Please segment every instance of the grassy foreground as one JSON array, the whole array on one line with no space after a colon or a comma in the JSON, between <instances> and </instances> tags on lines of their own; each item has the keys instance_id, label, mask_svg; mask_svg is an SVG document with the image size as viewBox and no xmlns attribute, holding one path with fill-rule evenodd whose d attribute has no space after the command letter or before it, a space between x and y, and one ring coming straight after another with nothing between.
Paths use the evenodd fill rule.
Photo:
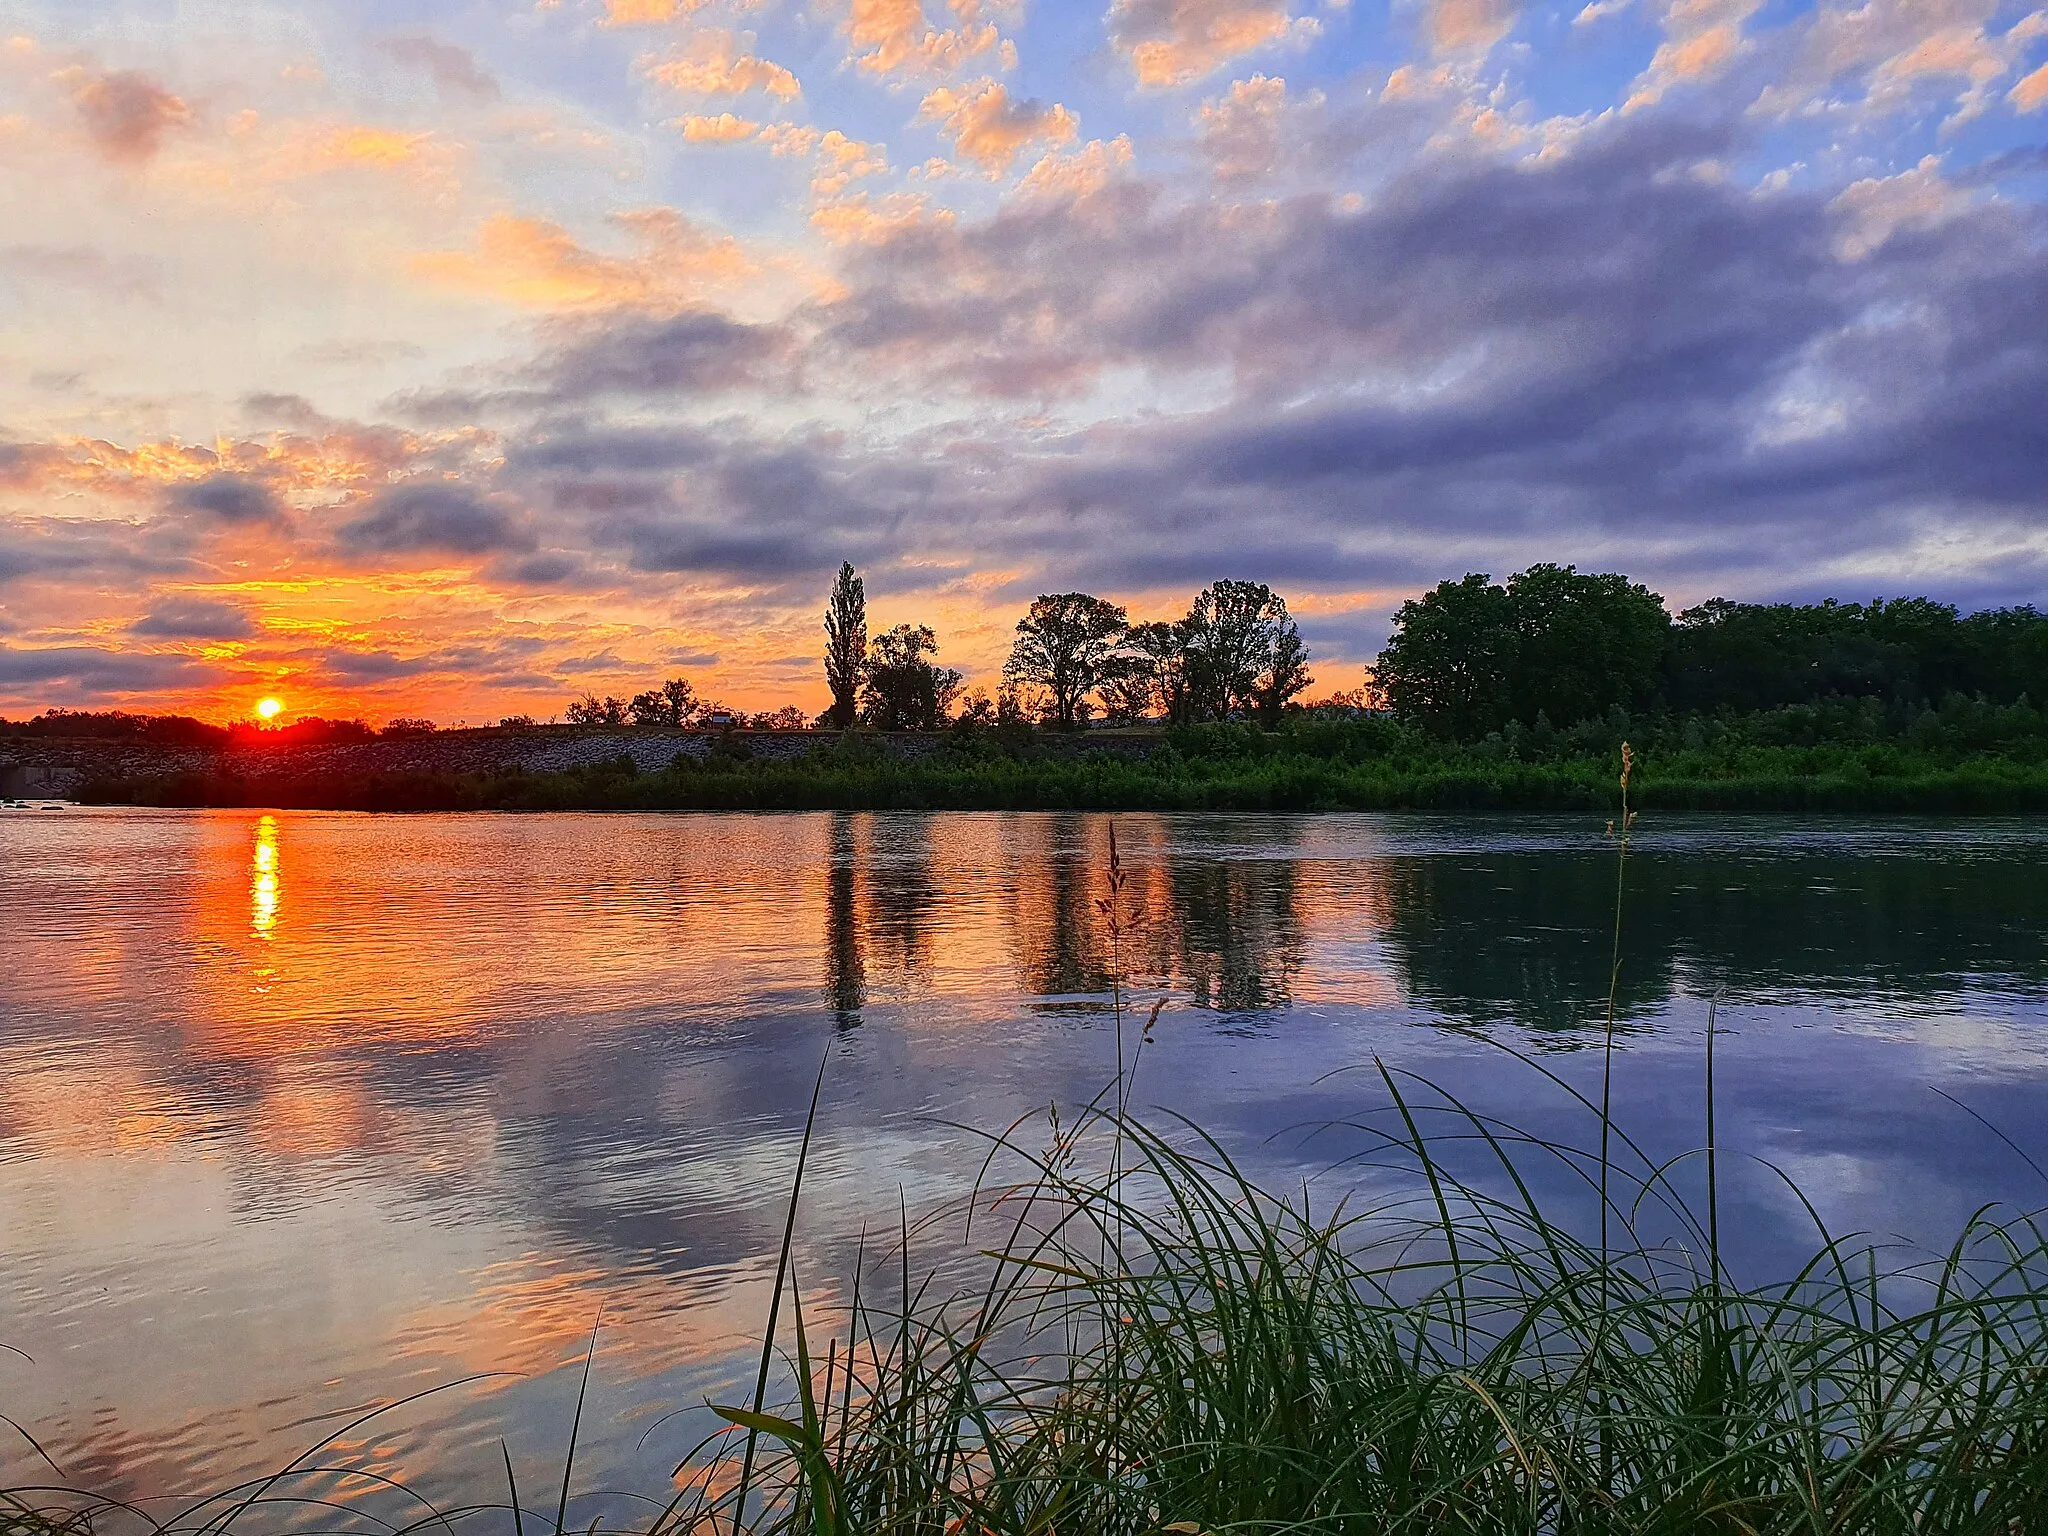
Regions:
<instances>
[{"instance_id":1,"label":"grassy foreground","mask_svg":"<svg viewBox=\"0 0 2048 1536\"><path fill-rule=\"evenodd\" d=\"M2048 810L2048 715L2033 707L1952 700L1939 711L1888 711L1869 700L1794 707L1746 717L1592 721L1565 731L1512 731L1470 743L1448 742L1390 720L1296 721L1276 733L1230 723L1183 727L1119 750L1079 750L1074 741L1023 731L959 731L923 757L906 757L866 734L824 735L796 759L754 757L745 737L734 737L705 759L681 756L660 772L641 772L626 755L572 772L491 774L338 772L253 766L87 784L79 797L104 803L365 810L1014 809L1177 810L1528 810L1604 812L1612 800L1612 762L1625 735L1639 751L1638 803L1646 808L1699 811L2010 813Z\"/></svg>"},{"instance_id":2,"label":"grassy foreground","mask_svg":"<svg viewBox=\"0 0 2048 1536\"><path fill-rule=\"evenodd\" d=\"M639 1536L1191 1536L1257 1532L1280 1536L1823 1536L2022 1536L2048 1530L2048 1235L2033 1216L1974 1219L1946 1250L1918 1255L1818 1233L1808 1262L1772 1283L1737 1280L1722 1260L1711 1011L1707 1021L1700 1151L1677 1161L1653 1156L1612 1116L1613 1033L1597 1097L1528 1064L1583 1111L1583 1143L1542 1140L1466 1107L1448 1093L1374 1063L1375 1106L1353 1126L1371 1145L1349 1204L1259 1188L1217 1143L1184 1124L1147 1125L1127 1112L1154 1020L1133 1018L1117 993L1114 1083L1071 1124L994 1135L975 1195L858 1263L848 1306L807 1316L794 1256L811 1132L798 1156L754 1394L713 1408L728 1426L685 1458L683 1494L649 1503ZM153 1517L45 1489L0 1494L4 1536L81 1536L89 1524L201 1535L305 1521L303 1479L333 1475L304 1460L276 1479ZM510 1477L466 1506L425 1511L397 1529L598 1532L570 1516L575 1427L559 1490L530 1505ZM1536 1189L1579 1188L1598 1214L1577 1224L1548 1213ZM1617 819L1616 963L1620 960L1630 809ZM1122 877L1113 859L1102 902L1113 944L1123 937ZM337 1504L335 1528L392 1531Z\"/></svg>"}]
</instances>

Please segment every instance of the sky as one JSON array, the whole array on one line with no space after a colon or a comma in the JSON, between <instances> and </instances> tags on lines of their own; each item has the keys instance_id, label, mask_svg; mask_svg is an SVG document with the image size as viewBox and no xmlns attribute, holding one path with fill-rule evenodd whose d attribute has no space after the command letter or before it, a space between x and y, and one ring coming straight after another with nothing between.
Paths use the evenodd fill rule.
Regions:
<instances>
[{"instance_id":1,"label":"sky","mask_svg":"<svg viewBox=\"0 0 2048 1536\"><path fill-rule=\"evenodd\" d=\"M1219 576L1266 581L1287 597L1315 656L1316 694L1358 683L1400 602L1443 578L1549 561L1630 573L1669 601L1931 595L1974 609L2048 598L2048 9L1991 0L1605 0L1553 8L1496 0L115 0L0 0L0 713L117 706L238 719L267 694L297 713L482 722L688 675L703 695L737 707L824 706L819 614L842 559L864 572L871 624L930 623L945 661L991 689L1031 596L1079 588L1167 618Z\"/></svg>"}]
</instances>

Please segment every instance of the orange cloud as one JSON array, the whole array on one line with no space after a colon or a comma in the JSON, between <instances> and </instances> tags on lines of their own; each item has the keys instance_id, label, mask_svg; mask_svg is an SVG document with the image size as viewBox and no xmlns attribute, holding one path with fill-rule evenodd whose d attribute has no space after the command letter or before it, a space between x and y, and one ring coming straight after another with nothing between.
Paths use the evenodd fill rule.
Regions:
<instances>
[{"instance_id":1,"label":"orange cloud","mask_svg":"<svg viewBox=\"0 0 2048 1536\"><path fill-rule=\"evenodd\" d=\"M679 127L685 139L694 142L732 142L756 137L760 129L760 123L739 117L729 111L714 115L689 115L674 121L673 126Z\"/></svg>"},{"instance_id":2,"label":"orange cloud","mask_svg":"<svg viewBox=\"0 0 2048 1536\"><path fill-rule=\"evenodd\" d=\"M1666 37L1634 85L1623 109L1631 112L1657 102L1675 85L1717 78L1746 45L1743 24L1760 8L1761 0L1674 0L1663 16Z\"/></svg>"},{"instance_id":3,"label":"orange cloud","mask_svg":"<svg viewBox=\"0 0 2048 1536\"><path fill-rule=\"evenodd\" d=\"M694 301L708 290L752 275L757 268L731 236L708 234L670 210L651 210L617 220L647 248L641 257L613 257L591 251L559 224L539 218L499 213L485 222L471 251L430 252L413 258L413 269L430 280L525 307L556 310L614 307L674 308ZM694 136L703 139L751 135L756 125L744 124L732 135L719 128L720 119L705 119L711 126Z\"/></svg>"},{"instance_id":4,"label":"orange cloud","mask_svg":"<svg viewBox=\"0 0 2048 1536\"><path fill-rule=\"evenodd\" d=\"M2018 82L2009 93L2009 98L2020 112L2033 112L2048 104L2048 64L2044 64Z\"/></svg>"},{"instance_id":5,"label":"orange cloud","mask_svg":"<svg viewBox=\"0 0 2048 1536\"><path fill-rule=\"evenodd\" d=\"M618 27L661 24L673 21L700 8L706 0L604 0L606 13L599 25L606 27Z\"/></svg>"},{"instance_id":6,"label":"orange cloud","mask_svg":"<svg viewBox=\"0 0 2048 1536\"><path fill-rule=\"evenodd\" d=\"M1218 176L1237 177L1262 174L1273 166L1279 150L1278 121L1286 106L1287 87L1283 78L1259 74L1234 82L1226 96L1203 104L1196 118L1205 149L1212 156Z\"/></svg>"},{"instance_id":7,"label":"orange cloud","mask_svg":"<svg viewBox=\"0 0 2048 1536\"><path fill-rule=\"evenodd\" d=\"M1865 88L1864 109L1886 113L1904 110L1925 99L1924 83L1946 79L1963 81L1950 123L1969 120L1990 107L1996 83L2018 64L2029 41L2048 32L2048 12L2034 11L1995 36L1984 23L1994 9L1988 4L1926 4L1919 0L1868 0L1852 8L1824 7L1817 15L1801 59L1760 94L1759 108L1780 115L1794 114L1844 76L1860 79ZM2007 96L2022 111L2047 88L2022 81Z\"/></svg>"},{"instance_id":8,"label":"orange cloud","mask_svg":"<svg viewBox=\"0 0 2048 1536\"><path fill-rule=\"evenodd\" d=\"M1057 146L1072 141L1078 129L1078 117L1057 102L1048 106L1033 100L1013 101L1004 86L988 77L959 88L941 87L928 94L921 105L920 116L938 121L959 155L981 166L992 178L1005 173L1025 147L1038 141Z\"/></svg>"},{"instance_id":9,"label":"orange cloud","mask_svg":"<svg viewBox=\"0 0 2048 1536\"><path fill-rule=\"evenodd\" d=\"M648 77L676 91L704 95L737 95L758 89L785 101L800 95L801 85L790 69L749 54L733 52L730 36L709 33L701 51L687 57L644 61L641 68Z\"/></svg>"},{"instance_id":10,"label":"orange cloud","mask_svg":"<svg viewBox=\"0 0 2048 1536\"><path fill-rule=\"evenodd\" d=\"M1071 153L1047 152L1018 183L1019 192L1030 195L1070 198L1086 196L1102 189L1118 171L1128 166L1133 158L1132 144L1127 134L1110 141L1093 140Z\"/></svg>"},{"instance_id":11,"label":"orange cloud","mask_svg":"<svg viewBox=\"0 0 2048 1536\"><path fill-rule=\"evenodd\" d=\"M1440 54L1459 53L1484 54L1508 34L1518 18L1519 10L1513 0L1433 0L1425 15L1424 30L1433 51Z\"/></svg>"},{"instance_id":12,"label":"orange cloud","mask_svg":"<svg viewBox=\"0 0 2048 1536\"><path fill-rule=\"evenodd\" d=\"M1140 86L1156 88L1179 85L1208 74L1236 57L1289 38L1309 38L1320 33L1320 23L1311 17L1291 18L1283 0L1114 0L1108 18L1113 45L1126 56Z\"/></svg>"},{"instance_id":13,"label":"orange cloud","mask_svg":"<svg viewBox=\"0 0 2048 1536\"><path fill-rule=\"evenodd\" d=\"M825 238L839 244L876 243L900 231L923 224L951 224L954 217L950 210L929 211L929 201L923 194L895 193L873 200L864 193L814 209L810 217L811 224Z\"/></svg>"},{"instance_id":14,"label":"orange cloud","mask_svg":"<svg viewBox=\"0 0 2048 1536\"><path fill-rule=\"evenodd\" d=\"M872 73L934 74L953 71L990 50L999 50L1005 68L1015 64L1015 47L1002 39L996 27L987 23L940 29L927 26L920 0L852 0L846 31L862 69ZM965 23L970 22L976 8L970 3L955 6Z\"/></svg>"},{"instance_id":15,"label":"orange cloud","mask_svg":"<svg viewBox=\"0 0 2048 1536\"><path fill-rule=\"evenodd\" d=\"M1968 195L1942 178L1937 157L1927 155L1912 169L1888 178L1867 178L1848 185L1828 206L1842 221L1833 247L1844 260L1860 260L1882 246L1897 229L1930 229L1968 206Z\"/></svg>"}]
</instances>

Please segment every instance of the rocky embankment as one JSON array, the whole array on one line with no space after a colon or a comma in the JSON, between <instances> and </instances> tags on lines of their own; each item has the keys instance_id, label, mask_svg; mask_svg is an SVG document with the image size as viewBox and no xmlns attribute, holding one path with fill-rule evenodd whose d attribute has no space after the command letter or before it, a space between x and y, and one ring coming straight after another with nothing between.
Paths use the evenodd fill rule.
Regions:
<instances>
[{"instance_id":1,"label":"rocky embankment","mask_svg":"<svg viewBox=\"0 0 2048 1536\"><path fill-rule=\"evenodd\" d=\"M174 749L123 740L0 738L0 798L69 798L88 780L153 778L182 773L220 771L246 776L345 773L486 774L505 771L560 772L627 755L643 773L665 769L679 754L702 759L721 749L761 759L795 759L818 745L836 743L837 733L810 731L704 731L656 728L600 729L557 727L478 729L320 745L242 747L224 750ZM876 749L904 758L922 757L946 740L945 733L908 732L868 735ZM1094 732L1072 744L1096 750L1127 748L1137 743Z\"/></svg>"}]
</instances>

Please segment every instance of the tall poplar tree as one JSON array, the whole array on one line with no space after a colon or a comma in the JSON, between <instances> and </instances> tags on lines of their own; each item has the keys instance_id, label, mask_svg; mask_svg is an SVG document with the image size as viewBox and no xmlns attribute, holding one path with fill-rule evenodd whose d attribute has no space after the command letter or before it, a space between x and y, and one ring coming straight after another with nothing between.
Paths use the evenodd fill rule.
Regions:
<instances>
[{"instance_id":1,"label":"tall poplar tree","mask_svg":"<svg viewBox=\"0 0 2048 1536\"><path fill-rule=\"evenodd\" d=\"M828 642L824 659L827 681L834 698L827 716L831 725L842 730L855 722L859 706L859 690L866 669L867 631L863 582L849 562L841 566L823 619Z\"/></svg>"}]
</instances>

